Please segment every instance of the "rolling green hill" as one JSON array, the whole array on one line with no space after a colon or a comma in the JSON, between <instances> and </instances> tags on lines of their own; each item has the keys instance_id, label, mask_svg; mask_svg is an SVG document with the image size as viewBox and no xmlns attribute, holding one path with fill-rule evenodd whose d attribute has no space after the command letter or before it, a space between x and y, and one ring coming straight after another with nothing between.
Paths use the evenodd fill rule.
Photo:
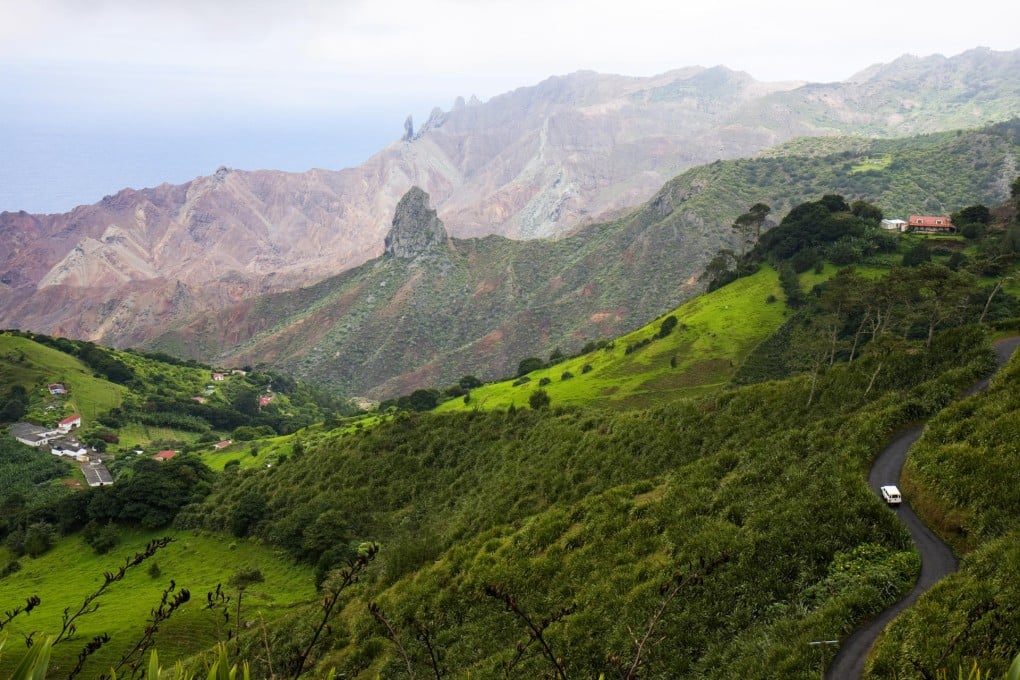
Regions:
<instances>
[{"instance_id":1,"label":"rolling green hill","mask_svg":"<svg viewBox=\"0 0 1020 680\"><path fill-rule=\"evenodd\" d=\"M874 677L925 677L969 667L972 658L998 673L1016 653L1013 621L1020 615L1011 579L1020 523L1013 466L1017 359L988 394L965 398L966 391L995 364L989 337L1020 332L1020 305L1006 286L1017 267L1017 225L991 224L986 234L911 260L922 240L909 235L839 271L821 260L839 240L815 244L833 225L860 226L835 195L796 209L741 263L738 278L635 331L531 375L526 391L547 376L551 405L518 402L512 384L486 386L434 413L400 411L347 422L332 418L271 442L252 441L253 459L272 449L272 465L225 465L214 475L197 447L164 464L141 460L114 485L6 514L5 544L22 548L41 522L68 533L51 551L11 568L14 552L4 552L3 592L20 599L35 591L48 603L67 583L51 565L87 551L117 521L125 549L139 537L133 532L173 520L185 550L201 543L194 562L174 561L172 578L201 590L257 560L269 577L251 590L251 620L264 609L266 622L241 631L229 653L251 663L256 678L305 665L313 677L392 678L414 675L466 678L529 677L812 678L835 651L809 642L842 638L911 588L920 567L903 528L867 487L866 471L880 447L907 425L934 418L904 489L936 526L956 537L964 558L955 588L937 589L895 627L874 662ZM192 422L189 371L208 369L180 366L180 391L146 357L80 345L71 348L97 370L166 398L145 401L180 424ZM205 611L188 602L158 643L164 660L184 657L197 668L202 650L224 635ZM146 587L95 629L115 630L120 641ZM791 276L796 238L812 253L805 271ZM360 558L367 568L338 592L342 566ZM130 392L113 416L144 418ZM3 630L23 632L38 619L15 617ZM423 263L388 257L414 274ZM447 252L431 250L428 263L441 267ZM238 378L238 387L266 376L254 371ZM1015 204L996 213L1015 220ZM93 663L110 664L111 647ZM50 611L41 628L57 626ZM318 583L320 599L305 595Z\"/></svg>"},{"instance_id":2,"label":"rolling green hill","mask_svg":"<svg viewBox=\"0 0 1020 680\"><path fill-rule=\"evenodd\" d=\"M469 400L455 399L444 402L438 411L528 407L530 395L537 389L545 390L554 405L594 405L617 408L639 408L671 399L698 396L726 385L734 372L753 348L779 326L787 313L775 270L766 268L753 276L742 279L730 286L696 297L670 314L677 322L676 329L660 338L663 318L598 348L528 374L526 382L514 379L482 386L471 391Z\"/></svg>"},{"instance_id":3,"label":"rolling green hill","mask_svg":"<svg viewBox=\"0 0 1020 680\"><path fill-rule=\"evenodd\" d=\"M160 627L155 639L161 655L172 660L212 646L234 626L233 608L229 622L223 618L222 607L204 609L207 594L221 584L236 606L237 592L227 582L240 569L258 568L265 581L250 587L242 600L242 618L272 623L316 597L310 570L246 540L232 541L228 545L218 537L189 532L171 531L167 532L125 532L117 549L107 555L96 555L78 535L63 539L53 550L37 558L21 558L19 571L3 577L3 608L12 609L34 594L42 600L29 615L15 620L0 632L0 639L7 638L8 643L0 657L0 676L9 677L24 648L19 636L39 630L38 635L59 633L65 607L75 614L85 599L104 584L104 572L116 573L128 558L143 552L148 541L167 535L174 541L137 566L130 567L123 580L112 583L103 595L95 600L99 608L77 620L75 638L55 645L48 677L66 677L73 668L83 644L98 635L106 634L111 639L89 658L81 677L98 677L112 667L141 638L152 609L159 605L163 591L175 580L174 596L187 589L192 599Z\"/></svg>"},{"instance_id":4,"label":"rolling green hill","mask_svg":"<svg viewBox=\"0 0 1020 680\"><path fill-rule=\"evenodd\" d=\"M333 550L370 538L382 546L375 575L344 611L348 632L320 662L355 677L399 677L403 663L364 607L377 600L423 673L428 660L413 631L426 630L454 677L501 677L523 632L499 601L485 598L486 585L504 589L537 618L547 618L564 606L573 612L548 630L550 640L574 677L595 677L633 659L632 631L644 630L663 601L659 586L675 573L703 576L697 585L687 586L654 633L664 641L645 660L654 677L813 677L818 664L806 641L845 633L908 587L917 571L899 527L866 488L864 472L871 455L899 427L944 403L989 365L980 333L947 336L932 353L905 354L897 370L883 376L877 389L867 387L880 353L826 373L812 405L807 377L738 389L709 399L617 414L568 408L555 409L404 415L368 430L329 433L306 442L302 453L269 470L247 472L219 487L203 506L184 512L179 523L219 530L236 525L237 510L260 498L261 514L247 517L245 532L281 544L322 566L339 557ZM525 655L516 671L531 678L545 669L538 653ZM332 543L311 542L327 526L334 526ZM722 559L726 562L709 576L700 565Z\"/></svg>"}]
</instances>

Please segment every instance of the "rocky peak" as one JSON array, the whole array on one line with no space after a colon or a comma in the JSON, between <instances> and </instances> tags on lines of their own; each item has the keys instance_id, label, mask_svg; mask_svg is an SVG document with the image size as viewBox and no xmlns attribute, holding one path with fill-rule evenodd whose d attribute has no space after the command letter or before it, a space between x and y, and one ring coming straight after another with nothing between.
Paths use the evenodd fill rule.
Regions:
<instances>
[{"instance_id":1,"label":"rocky peak","mask_svg":"<svg viewBox=\"0 0 1020 680\"><path fill-rule=\"evenodd\" d=\"M438 218L435 210L429 207L429 195L419 187L413 186L400 200L395 210L392 226L384 241L386 255L406 259L414 259L424 255L433 254L443 249L448 236L442 221Z\"/></svg>"}]
</instances>

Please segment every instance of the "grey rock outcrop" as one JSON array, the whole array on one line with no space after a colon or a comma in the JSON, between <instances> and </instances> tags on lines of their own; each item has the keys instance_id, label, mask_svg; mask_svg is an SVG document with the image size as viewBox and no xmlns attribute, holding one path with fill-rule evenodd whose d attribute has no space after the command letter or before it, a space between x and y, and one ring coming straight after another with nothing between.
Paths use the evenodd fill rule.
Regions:
<instances>
[{"instance_id":1,"label":"grey rock outcrop","mask_svg":"<svg viewBox=\"0 0 1020 680\"><path fill-rule=\"evenodd\" d=\"M448 235L442 221L438 218L435 210L429 207L429 195L419 187L413 186L400 200L395 210L392 226L384 241L385 255L405 259L414 259L425 255L436 254L444 250Z\"/></svg>"}]
</instances>

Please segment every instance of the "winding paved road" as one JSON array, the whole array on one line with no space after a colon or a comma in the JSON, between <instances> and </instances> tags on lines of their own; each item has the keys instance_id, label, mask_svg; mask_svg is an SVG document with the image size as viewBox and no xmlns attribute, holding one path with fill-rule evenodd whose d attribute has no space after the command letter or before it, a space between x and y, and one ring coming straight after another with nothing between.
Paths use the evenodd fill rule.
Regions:
<instances>
[{"instance_id":1,"label":"winding paved road","mask_svg":"<svg viewBox=\"0 0 1020 680\"><path fill-rule=\"evenodd\" d=\"M903 504L893 510L907 527L921 556L922 564L920 576L915 586L908 595L859 629L843 643L825 675L826 680L856 680L862 678L865 659L872 645L886 625L897 615L910 606L935 583L957 569L957 561L950 548L935 535L915 514L907 504ZM923 426L917 425L903 432L886 447L875 461L869 474L869 487L879 496L879 487L886 484L898 484L907 452L923 431ZM1003 366L1020 344L1020 337L1013 337L995 343L998 366ZM990 381L987 377L969 390L967 396L984 390Z\"/></svg>"}]
</instances>

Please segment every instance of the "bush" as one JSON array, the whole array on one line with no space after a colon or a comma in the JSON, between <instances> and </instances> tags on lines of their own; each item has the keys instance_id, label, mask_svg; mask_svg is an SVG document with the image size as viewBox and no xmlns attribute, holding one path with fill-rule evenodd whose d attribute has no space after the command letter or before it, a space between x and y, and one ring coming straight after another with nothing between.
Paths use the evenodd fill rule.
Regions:
<instances>
[{"instance_id":1,"label":"bush","mask_svg":"<svg viewBox=\"0 0 1020 680\"><path fill-rule=\"evenodd\" d=\"M104 526L93 520L87 524L82 533L83 538L88 545L93 549L96 554L101 555L106 554L116 546L120 540L119 532L114 524L108 523Z\"/></svg>"},{"instance_id":2,"label":"bush","mask_svg":"<svg viewBox=\"0 0 1020 680\"><path fill-rule=\"evenodd\" d=\"M54 526L46 522L38 522L29 526L25 532L23 547L25 553L33 557L37 557L48 551L54 544L57 538L57 533Z\"/></svg>"},{"instance_id":3,"label":"bush","mask_svg":"<svg viewBox=\"0 0 1020 680\"><path fill-rule=\"evenodd\" d=\"M531 372L545 367L545 363L538 357L530 357L520 361L517 372L517 376L523 376Z\"/></svg>"},{"instance_id":4,"label":"bush","mask_svg":"<svg viewBox=\"0 0 1020 680\"><path fill-rule=\"evenodd\" d=\"M922 242L914 246L903 255L902 264L905 267L916 267L931 261L931 252L926 243Z\"/></svg>"},{"instance_id":5,"label":"bush","mask_svg":"<svg viewBox=\"0 0 1020 680\"><path fill-rule=\"evenodd\" d=\"M539 380L538 386L543 387L550 384L552 380L548 377L544 377Z\"/></svg>"},{"instance_id":6,"label":"bush","mask_svg":"<svg viewBox=\"0 0 1020 680\"><path fill-rule=\"evenodd\" d=\"M529 404L532 409L537 410L548 408L551 402L551 400L548 394L545 390L540 389L533 391L529 398Z\"/></svg>"},{"instance_id":7,"label":"bush","mask_svg":"<svg viewBox=\"0 0 1020 680\"><path fill-rule=\"evenodd\" d=\"M569 371L564 371L562 375L561 376L561 380L567 380L572 378L575 376Z\"/></svg>"}]
</instances>

